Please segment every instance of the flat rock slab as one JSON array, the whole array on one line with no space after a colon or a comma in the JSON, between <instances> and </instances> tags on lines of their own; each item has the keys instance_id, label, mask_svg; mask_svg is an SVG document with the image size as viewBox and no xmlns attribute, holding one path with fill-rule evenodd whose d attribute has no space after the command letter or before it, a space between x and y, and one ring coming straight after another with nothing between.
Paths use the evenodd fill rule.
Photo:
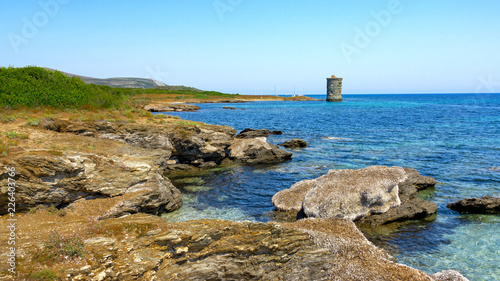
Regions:
<instances>
[{"instance_id":1,"label":"flat rock slab","mask_svg":"<svg viewBox=\"0 0 500 281\"><path fill-rule=\"evenodd\" d=\"M218 220L198 220L179 223L160 222L157 218L140 214L136 214L128 217L106 220L106 228L119 229L124 225L135 224L154 227L137 238L132 237L116 243L109 238L96 238L93 244L86 248L94 254L109 258L100 260L85 269L86 273L75 272L70 275L72 279L80 278L91 272L95 277L107 271L108 264L114 264L113 271L109 273L109 279L132 280L366 280L433 280L429 275L419 270L394 262L388 254L368 241L352 222L339 219L308 218L294 223L268 223L234 222Z\"/></svg>"},{"instance_id":2,"label":"flat rock slab","mask_svg":"<svg viewBox=\"0 0 500 281\"><path fill-rule=\"evenodd\" d=\"M488 196L485 196L480 198L470 198L461 200L457 202L448 204L447 207L453 210L460 212L466 213L489 214L500 214L500 198Z\"/></svg>"}]
</instances>

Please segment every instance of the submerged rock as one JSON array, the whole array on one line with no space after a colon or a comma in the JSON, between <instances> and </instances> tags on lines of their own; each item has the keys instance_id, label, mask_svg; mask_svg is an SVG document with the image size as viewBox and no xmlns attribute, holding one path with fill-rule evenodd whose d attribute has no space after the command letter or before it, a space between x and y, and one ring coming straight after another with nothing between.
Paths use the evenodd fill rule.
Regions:
<instances>
[{"instance_id":1,"label":"submerged rock","mask_svg":"<svg viewBox=\"0 0 500 281\"><path fill-rule=\"evenodd\" d=\"M285 142L279 145L288 148L304 148L308 146L307 142L301 139L294 139Z\"/></svg>"},{"instance_id":2,"label":"submerged rock","mask_svg":"<svg viewBox=\"0 0 500 281\"><path fill-rule=\"evenodd\" d=\"M257 164L278 163L289 159L292 157L292 153L286 151L273 144L268 143L264 137L252 138L248 139L244 138L236 138L233 140L228 148L230 159L236 162L251 164Z\"/></svg>"},{"instance_id":3,"label":"submerged rock","mask_svg":"<svg viewBox=\"0 0 500 281\"><path fill-rule=\"evenodd\" d=\"M316 179L302 181L295 184L290 188L280 191L273 196L273 204L278 210L287 211L299 211L309 217L333 217L351 220L360 220L374 224L384 224L392 222L424 218L437 212L437 207L435 203L416 198L418 189L435 185L435 180L429 177L423 177L414 169L404 169L400 167L371 166L367 168L358 170L330 170L327 174Z\"/></svg>"},{"instance_id":4,"label":"submerged rock","mask_svg":"<svg viewBox=\"0 0 500 281\"><path fill-rule=\"evenodd\" d=\"M500 214L500 198L488 196L484 196L480 198L469 198L458 201L457 202L448 204L446 207L459 212L467 213L488 214Z\"/></svg>"},{"instance_id":5,"label":"submerged rock","mask_svg":"<svg viewBox=\"0 0 500 281\"><path fill-rule=\"evenodd\" d=\"M262 137L266 137L266 138L270 135L281 135L282 133L281 131L277 130L271 131L267 129L255 129L247 128L243 130L242 131L234 137L239 138L241 138L245 139Z\"/></svg>"}]
</instances>

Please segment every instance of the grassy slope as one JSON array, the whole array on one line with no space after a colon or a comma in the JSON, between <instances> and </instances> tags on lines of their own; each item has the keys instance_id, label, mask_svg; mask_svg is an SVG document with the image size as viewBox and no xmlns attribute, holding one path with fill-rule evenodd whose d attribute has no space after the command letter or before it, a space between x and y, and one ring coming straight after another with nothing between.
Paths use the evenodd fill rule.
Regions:
<instances>
[{"instance_id":1,"label":"grassy slope","mask_svg":"<svg viewBox=\"0 0 500 281\"><path fill-rule=\"evenodd\" d=\"M21 106L33 107L40 106L51 106L55 108L76 108L86 106L101 108L120 107L124 103L127 98L124 94L109 87L86 84L80 79L75 77L70 78L57 71L52 72L39 67L9 68L2 67L0 70L0 106L4 106L8 105L12 107Z\"/></svg>"}]
</instances>

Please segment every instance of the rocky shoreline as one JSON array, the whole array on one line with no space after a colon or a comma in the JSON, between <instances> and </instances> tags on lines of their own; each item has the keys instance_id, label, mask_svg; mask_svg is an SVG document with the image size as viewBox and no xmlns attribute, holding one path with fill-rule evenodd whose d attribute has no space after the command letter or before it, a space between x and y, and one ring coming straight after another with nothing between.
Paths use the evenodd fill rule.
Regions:
<instances>
[{"instance_id":1,"label":"rocky shoreline","mask_svg":"<svg viewBox=\"0 0 500 281\"><path fill-rule=\"evenodd\" d=\"M15 167L17 185L16 194L17 214L19 218L17 249L18 278L26 278L38 270L51 270L67 280L468 280L455 272L444 272L433 275L396 263L389 255L369 242L351 221L355 219L373 224L384 224L399 220L416 219L435 213L433 205L420 212L417 208L429 203L415 197L419 189L431 187L436 182L411 169L394 168L396 187L391 183L384 188L393 196L388 202L388 207L340 218L304 209L310 191L319 189L318 179L297 183L310 189L299 200L301 209L291 208L297 212L302 211L310 218L288 223L258 223L209 220L168 223L154 215L182 208L182 194L167 177L172 174L232 164L258 164L283 162L291 158L291 153L267 142L266 138L271 131L249 130L238 136L233 128L174 119L167 122L137 122L83 121L48 118L35 127L10 126L29 135L29 139L20 141L17 150L1 162L0 183L2 187L1 202L6 205L7 167ZM64 237L71 237L82 240L82 256L63 255L63 259L49 262L36 259L38 252L46 250L47 240L55 232ZM1 210L0 241L3 253L7 253L7 210ZM1 264L0 270L2 278L10 278L5 264ZM40 149L38 144L48 140L54 146L49 149ZM372 206L381 206L377 200ZM388 181L381 179L382 186ZM362 197L371 202L371 197Z\"/></svg>"}]
</instances>

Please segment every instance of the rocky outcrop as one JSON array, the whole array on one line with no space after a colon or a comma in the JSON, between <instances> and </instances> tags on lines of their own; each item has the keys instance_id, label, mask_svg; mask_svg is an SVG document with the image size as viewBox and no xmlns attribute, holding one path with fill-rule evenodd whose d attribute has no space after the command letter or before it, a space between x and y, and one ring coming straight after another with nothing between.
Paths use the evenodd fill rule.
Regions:
<instances>
[{"instance_id":1,"label":"rocky outcrop","mask_svg":"<svg viewBox=\"0 0 500 281\"><path fill-rule=\"evenodd\" d=\"M304 148L308 146L307 142L301 139L292 139L292 140L284 142L284 143L278 145L285 147L286 148Z\"/></svg>"},{"instance_id":2,"label":"rocky outcrop","mask_svg":"<svg viewBox=\"0 0 500 281\"><path fill-rule=\"evenodd\" d=\"M480 198L469 198L458 201L457 202L448 204L447 208L463 213L489 214L500 214L500 198L488 196L484 196Z\"/></svg>"},{"instance_id":3,"label":"rocky outcrop","mask_svg":"<svg viewBox=\"0 0 500 281\"><path fill-rule=\"evenodd\" d=\"M78 135L120 141L130 145L148 149L158 150L169 160L159 164L166 171L185 170L194 167L207 168L226 162L233 162L254 164L282 162L290 158L292 154L283 150L261 138L254 138L244 139L234 137L236 132L233 128L226 126L207 125L202 123L196 125L168 124L164 125L132 123L123 123L104 121L84 122L78 121L56 120L54 121L46 121L41 125L46 129L58 132L72 133ZM259 134L263 133L276 134L280 131L257 130ZM250 129L249 133L255 132Z\"/></svg>"},{"instance_id":4,"label":"rocky outcrop","mask_svg":"<svg viewBox=\"0 0 500 281\"><path fill-rule=\"evenodd\" d=\"M47 120L40 124L45 129L62 133L72 133L77 135L86 136L119 141L132 145L148 149L160 149L169 157L171 152L174 148L167 130L157 125L129 123L110 122L105 120L89 122L62 120Z\"/></svg>"},{"instance_id":5,"label":"rocky outcrop","mask_svg":"<svg viewBox=\"0 0 500 281\"><path fill-rule=\"evenodd\" d=\"M148 111L155 112L170 112L174 111L178 112L185 111L196 111L200 109L200 107L195 105L179 103L152 103L145 106L144 109Z\"/></svg>"},{"instance_id":6,"label":"rocky outcrop","mask_svg":"<svg viewBox=\"0 0 500 281\"><path fill-rule=\"evenodd\" d=\"M265 137L260 137L256 138L252 138L248 139L244 138L236 138L233 140L228 148L229 153L229 157L232 161L249 164L257 164L278 163L289 159L292 157L292 153L286 151L273 144L268 143Z\"/></svg>"},{"instance_id":7,"label":"rocky outcrop","mask_svg":"<svg viewBox=\"0 0 500 281\"><path fill-rule=\"evenodd\" d=\"M281 131L277 130L271 131L267 129L253 129L247 128L243 130L242 131L234 137L238 138L247 139L265 137L267 138L270 135L281 135L282 133Z\"/></svg>"},{"instance_id":8,"label":"rocky outcrop","mask_svg":"<svg viewBox=\"0 0 500 281\"><path fill-rule=\"evenodd\" d=\"M431 276L419 270L394 262L388 254L368 241L352 222L338 219L306 219L293 223L268 223L234 222L218 220L200 220L178 223L167 223L158 217L142 214L136 214L131 216L103 220L101 233L85 239L85 248L88 257L86 262L74 268L66 268L64 275L70 280L277 280L434 280ZM115 233L121 233L121 229L128 229L127 237L111 235ZM40 222L42 229L46 222Z\"/></svg>"},{"instance_id":9,"label":"rocky outcrop","mask_svg":"<svg viewBox=\"0 0 500 281\"><path fill-rule=\"evenodd\" d=\"M80 199L109 198L123 196L116 204L109 216L119 216L125 214L141 212L155 214L159 214L165 211L172 211L181 207L182 203L182 195L179 190L172 185L170 181L162 176L156 165L149 155L142 157L129 156L125 157L112 156L108 157L89 153L71 153L60 155L54 155L49 152L40 151L36 153L25 153L13 159L8 166L16 168L16 203L18 212L26 211L40 204L62 207ZM3 165L1 165L0 184L6 188L8 178ZM5 201L8 196L2 196L0 202ZM0 210L0 214L5 214L6 210ZM8 192L2 188L2 194Z\"/></svg>"},{"instance_id":10,"label":"rocky outcrop","mask_svg":"<svg viewBox=\"0 0 500 281\"><path fill-rule=\"evenodd\" d=\"M383 213L387 211L392 207L400 205L400 201L398 195L398 184L406 179L407 176L403 168L395 167L373 166L358 170L331 170L325 175L319 178L311 189L304 198L303 207L305 215L309 217L340 218L347 219L353 221L372 213Z\"/></svg>"},{"instance_id":11,"label":"rocky outcrop","mask_svg":"<svg viewBox=\"0 0 500 281\"><path fill-rule=\"evenodd\" d=\"M314 217L333 217L351 220L360 220L374 224L384 224L392 222L424 218L437 212L437 207L435 203L418 199L417 194L418 189L435 185L435 180L429 177L423 177L414 169L395 167L372 166L367 168L358 170L330 170L327 174L316 179L302 181L295 184L290 188L276 193L273 197L273 204L278 210L287 211L301 211L305 216Z\"/></svg>"}]
</instances>

